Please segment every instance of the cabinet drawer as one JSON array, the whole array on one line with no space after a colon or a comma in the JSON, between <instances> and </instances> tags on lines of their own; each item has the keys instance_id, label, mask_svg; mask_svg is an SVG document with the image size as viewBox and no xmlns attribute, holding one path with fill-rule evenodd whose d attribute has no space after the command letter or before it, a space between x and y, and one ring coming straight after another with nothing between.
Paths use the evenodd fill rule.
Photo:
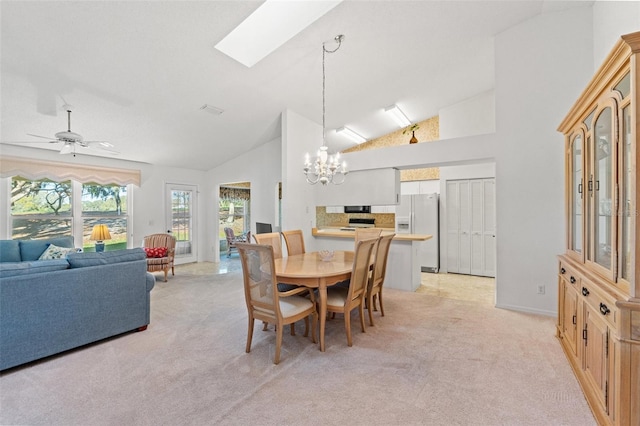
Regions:
<instances>
[{"instance_id":1,"label":"cabinet drawer","mask_svg":"<svg viewBox=\"0 0 640 426\"><path fill-rule=\"evenodd\" d=\"M573 268L569 266L564 262L560 262L559 271L559 276L577 290L580 291L581 289L581 276Z\"/></svg>"},{"instance_id":2,"label":"cabinet drawer","mask_svg":"<svg viewBox=\"0 0 640 426\"><path fill-rule=\"evenodd\" d=\"M594 311L599 312L599 316L605 320L612 328L617 329L617 326L619 315L614 299L603 294L601 290L594 284L586 280L582 280L581 284L580 291L586 304L588 304Z\"/></svg>"}]
</instances>

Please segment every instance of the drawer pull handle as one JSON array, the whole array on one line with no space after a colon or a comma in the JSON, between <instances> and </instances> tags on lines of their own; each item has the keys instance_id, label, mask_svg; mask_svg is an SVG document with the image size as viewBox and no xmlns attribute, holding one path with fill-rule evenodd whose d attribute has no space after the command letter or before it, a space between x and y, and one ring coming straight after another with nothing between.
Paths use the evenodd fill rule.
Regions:
<instances>
[{"instance_id":1,"label":"drawer pull handle","mask_svg":"<svg viewBox=\"0 0 640 426\"><path fill-rule=\"evenodd\" d=\"M560 269L561 273L561 274L565 274L566 272L565 268L564 267Z\"/></svg>"},{"instance_id":2,"label":"drawer pull handle","mask_svg":"<svg viewBox=\"0 0 640 426\"><path fill-rule=\"evenodd\" d=\"M585 287L583 287L582 290L582 295L584 296L588 296L590 294L589 290Z\"/></svg>"},{"instance_id":3,"label":"drawer pull handle","mask_svg":"<svg viewBox=\"0 0 640 426\"><path fill-rule=\"evenodd\" d=\"M600 311L602 315L606 315L610 313L610 309L605 305L606 304L600 303Z\"/></svg>"},{"instance_id":4,"label":"drawer pull handle","mask_svg":"<svg viewBox=\"0 0 640 426\"><path fill-rule=\"evenodd\" d=\"M572 321L574 326L575 325L577 324L577 316L575 315L573 315Z\"/></svg>"},{"instance_id":5,"label":"drawer pull handle","mask_svg":"<svg viewBox=\"0 0 640 426\"><path fill-rule=\"evenodd\" d=\"M572 284L576 282L576 281L575 277L571 276L570 279L570 281Z\"/></svg>"}]
</instances>

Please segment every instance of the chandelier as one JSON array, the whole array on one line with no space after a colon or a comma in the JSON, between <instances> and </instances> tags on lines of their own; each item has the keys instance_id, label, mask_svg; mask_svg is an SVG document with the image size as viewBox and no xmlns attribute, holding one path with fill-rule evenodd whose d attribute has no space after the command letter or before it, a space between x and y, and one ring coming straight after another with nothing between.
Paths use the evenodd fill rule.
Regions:
<instances>
[{"instance_id":1,"label":"chandelier","mask_svg":"<svg viewBox=\"0 0 640 426\"><path fill-rule=\"evenodd\" d=\"M303 168L307 183L314 185L319 182L323 185L330 183L337 185L341 184L345 181L345 177L348 172L346 166L346 162L340 163L339 152L334 155L329 155L325 137L325 57L326 53L334 53L340 48L341 44L344 39L344 35L337 35L333 40L338 44L336 48L332 50L327 50L323 42L322 67L322 145L317 152L316 157L312 164L308 152L305 156L304 168Z\"/></svg>"}]
</instances>

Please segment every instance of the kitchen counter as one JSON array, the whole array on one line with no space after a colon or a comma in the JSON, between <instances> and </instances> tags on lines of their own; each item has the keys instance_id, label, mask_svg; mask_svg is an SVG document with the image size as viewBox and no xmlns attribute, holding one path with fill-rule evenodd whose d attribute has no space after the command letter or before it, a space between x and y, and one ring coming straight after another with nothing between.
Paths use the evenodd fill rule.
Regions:
<instances>
[{"instance_id":1,"label":"kitchen counter","mask_svg":"<svg viewBox=\"0 0 640 426\"><path fill-rule=\"evenodd\" d=\"M418 257L418 249L427 240L431 239L432 235L422 234L396 234L393 239L389 250L385 283L385 287L409 291L414 291L421 285L421 269ZM312 229L313 243L309 245L315 250L354 250L355 231L332 228ZM393 233L394 229L384 228L383 235Z\"/></svg>"},{"instance_id":2,"label":"kitchen counter","mask_svg":"<svg viewBox=\"0 0 640 426\"><path fill-rule=\"evenodd\" d=\"M355 231L346 230L342 230L338 228L326 228L322 229L312 228L312 235L315 237L329 237L346 238L355 239ZM425 241L432 238L432 235L424 234L396 234L393 239L393 241ZM382 235L387 235L394 232L388 228L383 228Z\"/></svg>"}]
</instances>

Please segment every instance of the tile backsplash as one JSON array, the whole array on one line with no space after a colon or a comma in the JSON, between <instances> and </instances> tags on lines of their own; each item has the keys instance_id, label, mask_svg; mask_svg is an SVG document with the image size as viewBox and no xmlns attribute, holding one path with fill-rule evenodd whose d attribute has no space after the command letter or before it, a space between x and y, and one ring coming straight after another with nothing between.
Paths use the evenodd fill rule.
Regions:
<instances>
[{"instance_id":1,"label":"tile backsplash","mask_svg":"<svg viewBox=\"0 0 640 426\"><path fill-rule=\"evenodd\" d=\"M360 213L355 214L337 213L327 213L325 206L316 206L316 228L331 227L340 227L347 226L350 218L362 218L375 219L375 226L385 228L395 228L395 214L391 213L376 213L372 214Z\"/></svg>"}]
</instances>

